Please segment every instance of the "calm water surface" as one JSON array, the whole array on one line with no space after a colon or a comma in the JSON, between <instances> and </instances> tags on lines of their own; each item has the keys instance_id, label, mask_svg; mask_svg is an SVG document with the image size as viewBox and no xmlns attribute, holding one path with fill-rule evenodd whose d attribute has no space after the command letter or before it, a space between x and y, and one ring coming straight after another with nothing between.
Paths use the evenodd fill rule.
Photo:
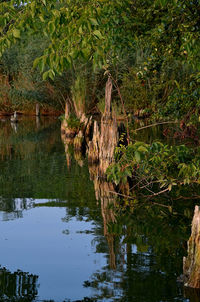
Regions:
<instances>
[{"instance_id":1,"label":"calm water surface","mask_svg":"<svg viewBox=\"0 0 200 302\"><path fill-rule=\"evenodd\" d=\"M146 212L138 212L137 216L124 222L120 220L122 230L115 230L105 234L105 222L110 220L102 207L102 201L96 200L94 186L90 176L86 159L77 161L72 158L70 162L66 160L65 149L60 137L60 126L58 120L45 118L36 123L34 119L22 119L16 127L11 127L10 121L0 121L0 301L132 301L136 302L187 301L194 301L185 298L181 285L176 282L177 276L181 273L182 257L185 252L185 241L188 236L190 214L181 213L180 228L177 224L177 218L158 216L154 209L145 216Z\"/></svg>"}]
</instances>

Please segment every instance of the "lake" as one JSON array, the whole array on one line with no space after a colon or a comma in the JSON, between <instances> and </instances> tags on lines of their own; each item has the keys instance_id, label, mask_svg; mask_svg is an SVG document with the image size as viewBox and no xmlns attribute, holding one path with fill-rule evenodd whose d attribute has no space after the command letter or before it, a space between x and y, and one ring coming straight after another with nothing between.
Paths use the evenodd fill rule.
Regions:
<instances>
[{"instance_id":1,"label":"lake","mask_svg":"<svg viewBox=\"0 0 200 302\"><path fill-rule=\"evenodd\" d=\"M88 166L87 158L76 158L71 150L70 157L66 152L60 133L60 123L58 119L46 117L36 121L32 118L22 118L17 125L11 125L9 120L0 120L0 301L93 301L168 302L174 301L179 302L197 301L192 298L188 298L177 278L181 274L182 266L182 258L186 253L186 241L189 237L193 206L189 204L183 211L177 201L176 214L170 215L163 209L156 207L139 209L134 213L126 213L119 217L113 213L114 209L105 207L105 201L112 205L112 199L106 196L107 184L97 184L92 177L91 167Z\"/></svg>"}]
</instances>

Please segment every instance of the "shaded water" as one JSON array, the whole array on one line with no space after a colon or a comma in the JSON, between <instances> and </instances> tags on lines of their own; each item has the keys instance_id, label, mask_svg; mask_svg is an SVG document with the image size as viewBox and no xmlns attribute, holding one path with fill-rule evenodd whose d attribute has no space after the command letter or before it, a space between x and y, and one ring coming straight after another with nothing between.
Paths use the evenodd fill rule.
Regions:
<instances>
[{"instance_id":1,"label":"shaded water","mask_svg":"<svg viewBox=\"0 0 200 302\"><path fill-rule=\"evenodd\" d=\"M105 192L108 185L91 181L92 172L85 159L75 159L67 157L67 162L63 144L60 138L60 126L58 120L46 118L36 123L34 119L22 119L16 128L12 128L9 121L0 122L0 301L132 301L136 302L187 301L196 301L184 298L182 286L175 281L181 273L182 257L186 252L185 243L189 235L193 207L190 203L183 211L177 202L173 215L162 209L158 208L139 209L135 214L128 213L114 217L115 223L108 227L107 223L113 222L113 211L104 205L115 201L109 199Z\"/></svg>"}]
</instances>

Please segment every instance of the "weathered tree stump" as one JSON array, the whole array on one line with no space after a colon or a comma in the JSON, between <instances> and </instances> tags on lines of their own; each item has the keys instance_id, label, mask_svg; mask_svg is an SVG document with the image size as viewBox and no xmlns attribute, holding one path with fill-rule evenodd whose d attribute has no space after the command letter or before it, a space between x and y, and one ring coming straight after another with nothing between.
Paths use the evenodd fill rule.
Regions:
<instances>
[{"instance_id":1,"label":"weathered tree stump","mask_svg":"<svg viewBox=\"0 0 200 302\"><path fill-rule=\"evenodd\" d=\"M40 116L40 104L38 103L36 103L36 117Z\"/></svg>"},{"instance_id":2,"label":"weathered tree stump","mask_svg":"<svg viewBox=\"0 0 200 302\"><path fill-rule=\"evenodd\" d=\"M110 77L109 77L106 83L105 94L105 110L103 116L104 119L108 119L112 117L111 103L112 89L112 81Z\"/></svg>"},{"instance_id":3,"label":"weathered tree stump","mask_svg":"<svg viewBox=\"0 0 200 302\"><path fill-rule=\"evenodd\" d=\"M68 119L72 111L71 105L69 101L66 101L65 106L65 119Z\"/></svg>"},{"instance_id":4,"label":"weathered tree stump","mask_svg":"<svg viewBox=\"0 0 200 302\"><path fill-rule=\"evenodd\" d=\"M84 136L81 130L79 132L74 139L73 145L74 143L74 149L77 151L81 151L83 146Z\"/></svg>"},{"instance_id":5,"label":"weathered tree stump","mask_svg":"<svg viewBox=\"0 0 200 302\"><path fill-rule=\"evenodd\" d=\"M93 133L93 137L91 141L88 144L88 163L91 164L95 164L99 163L99 148L100 132L99 127L97 121L94 121Z\"/></svg>"},{"instance_id":6,"label":"weathered tree stump","mask_svg":"<svg viewBox=\"0 0 200 302\"><path fill-rule=\"evenodd\" d=\"M118 136L118 128L115 115L113 114L111 104L112 85L112 81L110 77L109 77L106 84L105 95L105 110L103 115L101 119L100 128L99 127L97 121L94 122L93 137L92 141L89 142L88 159L89 163L98 163L98 177L105 178L105 174L108 167L114 160L114 152L118 142L119 137Z\"/></svg>"},{"instance_id":7,"label":"weathered tree stump","mask_svg":"<svg viewBox=\"0 0 200 302\"><path fill-rule=\"evenodd\" d=\"M82 150L83 138L85 143L86 138L90 139L90 135L92 138L86 145L88 157L89 169L90 177L94 184L96 199L101 202L101 208L104 225L104 234L107 239L110 253L110 265L112 269L116 269L115 244L115 235L108 232L108 223L115 223L115 215L113 209L109 206L115 203L117 196L112 193L114 190L114 185L105 181L106 177L106 171L108 167L114 160L114 152L119 139L118 127L115 115L112 111L111 104L112 86L112 82L111 78L108 78L105 93L105 110L100 123L92 120L92 117L88 119L84 114L81 115L76 109L77 116L80 116L80 121L82 125L80 130L73 140L74 149L75 151L74 156L81 166L84 163L81 160L81 152L76 152ZM65 137L63 136L66 142L67 124L63 124L65 128ZM65 111L68 112L68 106ZM68 156L67 159L69 161Z\"/></svg>"},{"instance_id":8,"label":"weathered tree stump","mask_svg":"<svg viewBox=\"0 0 200 302\"><path fill-rule=\"evenodd\" d=\"M85 138L87 139L88 138L89 139L91 135L91 131L93 127L92 128L93 123L92 116L90 116L90 117L85 125L86 125L85 128L85 132L84 130L85 134Z\"/></svg>"},{"instance_id":9,"label":"weathered tree stump","mask_svg":"<svg viewBox=\"0 0 200 302\"><path fill-rule=\"evenodd\" d=\"M114 117L106 120L102 119L101 124L101 133L99 143L99 157L100 161L99 162L99 166L100 176L104 178L106 171L110 164L114 161L114 157L115 149L117 145L119 138L117 123L116 118L113 116Z\"/></svg>"},{"instance_id":10,"label":"weathered tree stump","mask_svg":"<svg viewBox=\"0 0 200 302\"><path fill-rule=\"evenodd\" d=\"M200 288L200 208L199 206L195 206L194 217L193 216L192 227L192 232L190 237L188 241L188 256L183 258L183 268L184 282L184 286L190 287L193 288Z\"/></svg>"}]
</instances>

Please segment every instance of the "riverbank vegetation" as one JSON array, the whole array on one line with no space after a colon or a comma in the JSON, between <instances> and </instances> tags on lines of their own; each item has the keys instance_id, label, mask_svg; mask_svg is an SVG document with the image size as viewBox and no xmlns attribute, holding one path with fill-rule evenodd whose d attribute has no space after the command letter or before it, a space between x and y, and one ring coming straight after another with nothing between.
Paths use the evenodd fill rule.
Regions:
<instances>
[{"instance_id":1,"label":"riverbank vegetation","mask_svg":"<svg viewBox=\"0 0 200 302\"><path fill-rule=\"evenodd\" d=\"M2 1L0 6L1 11L0 28L1 80L1 92L0 101L1 110L7 111L38 102L62 110L66 102L68 113L65 118L72 116L80 123L83 116L87 114L100 113L104 111L104 92L107 79L112 79L113 86L112 97L112 106L116 115L125 117L135 115L149 118L149 123L157 121L177 121L179 128L175 135L181 138L190 137L199 145L198 133L200 114L199 84L200 80L200 59L199 18L200 8L198 0L186 2L173 0L135 1L130 0L120 1L79 1L53 1L19 1ZM150 145L135 143L133 135L133 144L121 148L117 163L110 174L115 182L134 176L144 178L148 185L156 182L160 189L170 191L175 185L199 183L199 151L182 146L172 147L157 142ZM125 159L125 166L121 165Z\"/></svg>"},{"instance_id":2,"label":"riverbank vegetation","mask_svg":"<svg viewBox=\"0 0 200 302\"><path fill-rule=\"evenodd\" d=\"M70 170L71 158L71 151L74 147L76 159L80 166L78 170L79 175L83 168L82 152L87 153L90 177L94 184L96 199L101 201L102 215L104 222L104 234L107 238L110 250L111 269L115 269L114 238L118 233L125 237L126 243L134 235L139 252L146 252L149 244L146 239L153 230L153 235L150 239L159 255L158 260L162 263L162 256L173 252L174 259L183 255L183 250L177 250L177 221L180 221L180 244L186 240L185 223L192 212L185 209L186 201L193 207L194 200L200 198L200 149L199 145L200 101L200 5L199 0L186 1L182 0L96 0L9 0L0 2L0 112L7 115L14 111L23 112L34 112L36 104L41 104L44 112L62 113L62 137L65 147L67 165ZM152 137L150 141L144 136L141 140L136 137L138 132L159 124L164 124L163 135L167 138L164 142ZM53 167L51 173L56 174L56 178L54 192L62 192L63 183L60 179L60 170ZM80 200L87 200L89 177L83 182L84 186L78 190ZM41 192L41 182L38 178L37 166L38 158L34 158L35 180ZM132 121L136 118L147 118L147 123L136 128ZM12 146L2 151L4 155L13 154ZM168 240L172 241L174 248L169 249ZM9 173L10 183L14 183L12 173ZM46 178L46 169L44 164L42 175ZM17 127L12 123L13 130L17 133ZM159 247L163 237L164 243L163 248ZM159 220L162 226L159 237ZM118 120L123 121L123 126L119 126ZM197 236L194 242L198 242L199 230ZM106 169L109 182L105 178ZM148 222L152 230L148 232ZM197 287L200 287L199 274ZM29 157L25 163L29 165ZM33 147L30 140L29 148ZM177 205L180 201L180 210ZM131 249L131 243L127 248Z\"/></svg>"},{"instance_id":3,"label":"riverbank vegetation","mask_svg":"<svg viewBox=\"0 0 200 302\"><path fill-rule=\"evenodd\" d=\"M3 1L0 5L3 13L0 21L1 31L1 74L8 75L10 99L21 99L22 104L26 101L35 101L52 102L49 96L55 88L62 92L65 85L64 96L68 96L76 103L94 103L101 102L107 74L111 74L119 87L128 112L152 114L153 119L185 118L193 123L198 123L199 117L199 48L199 3L195 0L188 3L184 1L129 1L84 1L75 1L14 1ZM113 102L119 104L119 94L113 92ZM29 89L24 89L23 78L29 83ZM32 64L43 73L43 81L37 69L32 69ZM61 102L62 98L57 90L53 98L59 97ZM15 86L23 87L20 91Z\"/></svg>"},{"instance_id":4,"label":"riverbank vegetation","mask_svg":"<svg viewBox=\"0 0 200 302\"><path fill-rule=\"evenodd\" d=\"M137 141L136 143L130 143L127 147L123 146L117 148L116 153L116 159L117 163L112 164L107 171L108 175L108 179L113 180L117 186L121 181L125 183L130 179L132 183L131 185L133 193L137 191L142 192L142 197L154 198L162 193L169 192L174 189L176 193L181 191L180 187L185 185L188 186L194 186L194 191L197 195L197 186L200 182L200 171L199 167L200 159L200 151L199 147L194 148L190 148L184 145L172 146L156 141L151 144L147 144L142 142Z\"/></svg>"}]
</instances>

